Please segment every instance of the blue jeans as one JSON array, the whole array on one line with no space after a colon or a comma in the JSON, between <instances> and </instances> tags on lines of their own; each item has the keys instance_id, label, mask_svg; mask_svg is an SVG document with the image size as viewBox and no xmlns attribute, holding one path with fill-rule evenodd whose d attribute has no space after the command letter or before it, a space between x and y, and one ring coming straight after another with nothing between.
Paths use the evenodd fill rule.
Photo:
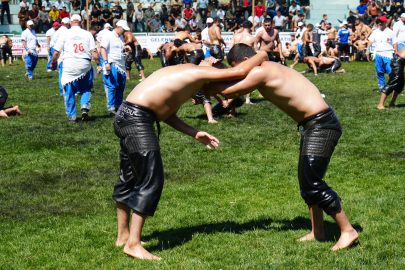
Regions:
<instances>
[{"instance_id":1,"label":"blue jeans","mask_svg":"<svg viewBox=\"0 0 405 270\"><path fill-rule=\"evenodd\" d=\"M126 81L126 73L120 73L116 67L112 62L111 66L111 70L109 75L103 75L103 78L104 86L106 94L107 102L107 106L108 110L112 110L119 107L122 104L125 87Z\"/></svg>"},{"instance_id":2,"label":"blue jeans","mask_svg":"<svg viewBox=\"0 0 405 270\"><path fill-rule=\"evenodd\" d=\"M40 32L43 32L43 28L44 24L47 25L47 29L50 29L50 24L48 20L45 21L45 23L41 20L39 20Z\"/></svg>"},{"instance_id":3,"label":"blue jeans","mask_svg":"<svg viewBox=\"0 0 405 270\"><path fill-rule=\"evenodd\" d=\"M390 64L392 59L393 58L383 57L377 54L375 58L375 64L378 82L379 84L379 86L385 86L385 80L384 73L390 74L391 72L391 68Z\"/></svg>"},{"instance_id":4,"label":"blue jeans","mask_svg":"<svg viewBox=\"0 0 405 270\"><path fill-rule=\"evenodd\" d=\"M93 71L91 68L83 77L77 80L72 82L65 85L63 89L64 101L67 115L69 119L76 119L76 111L75 94L80 92L81 98L81 109L85 109L90 110L90 101L91 91L93 87Z\"/></svg>"},{"instance_id":5,"label":"blue jeans","mask_svg":"<svg viewBox=\"0 0 405 270\"><path fill-rule=\"evenodd\" d=\"M30 78L34 77L33 76L33 71L35 68L37 64L38 60L38 55L36 54L32 54L32 53L24 56L25 62L26 70Z\"/></svg>"},{"instance_id":6,"label":"blue jeans","mask_svg":"<svg viewBox=\"0 0 405 270\"><path fill-rule=\"evenodd\" d=\"M142 19L140 23L137 19L135 19L134 26L134 32L137 32L137 25L140 24L141 26L141 30L142 32L145 31L144 26L144 20Z\"/></svg>"}]
</instances>

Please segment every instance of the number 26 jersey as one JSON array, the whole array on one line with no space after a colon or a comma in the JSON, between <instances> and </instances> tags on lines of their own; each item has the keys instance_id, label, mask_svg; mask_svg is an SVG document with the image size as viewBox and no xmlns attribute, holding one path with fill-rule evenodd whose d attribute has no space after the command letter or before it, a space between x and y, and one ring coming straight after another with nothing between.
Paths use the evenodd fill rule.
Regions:
<instances>
[{"instance_id":1,"label":"number 26 jersey","mask_svg":"<svg viewBox=\"0 0 405 270\"><path fill-rule=\"evenodd\" d=\"M60 52L63 52L63 59L72 58L79 58L91 60L92 57L90 51L97 48L94 39L93 35L89 32L80 28L79 26L73 26L69 30L65 32L65 35L59 37L54 47L54 49Z\"/></svg>"}]
</instances>

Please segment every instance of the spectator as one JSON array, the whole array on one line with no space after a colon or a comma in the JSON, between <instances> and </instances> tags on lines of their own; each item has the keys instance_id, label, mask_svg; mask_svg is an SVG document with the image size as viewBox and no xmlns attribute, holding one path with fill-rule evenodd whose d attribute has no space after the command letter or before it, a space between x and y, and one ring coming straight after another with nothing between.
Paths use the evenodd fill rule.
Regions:
<instances>
[{"instance_id":1,"label":"spectator","mask_svg":"<svg viewBox=\"0 0 405 270\"><path fill-rule=\"evenodd\" d=\"M127 0L127 2L126 19L129 24L129 26L132 33L133 29L133 17L134 13L135 9L134 11L134 6L132 2L130 1L132 0Z\"/></svg>"},{"instance_id":2,"label":"spectator","mask_svg":"<svg viewBox=\"0 0 405 270\"><path fill-rule=\"evenodd\" d=\"M119 2L120 1L116 1L115 3L114 10L116 5L117 6L118 6L119 11L120 11L123 15L124 11Z\"/></svg>"},{"instance_id":3,"label":"spectator","mask_svg":"<svg viewBox=\"0 0 405 270\"><path fill-rule=\"evenodd\" d=\"M289 9L286 5L286 2L282 2L281 6L278 7L278 10L276 7L276 12L280 11L282 16L286 17L287 19L289 15Z\"/></svg>"},{"instance_id":4,"label":"spectator","mask_svg":"<svg viewBox=\"0 0 405 270\"><path fill-rule=\"evenodd\" d=\"M298 4L294 1L292 1L292 5L289 8L289 19L292 20L292 17L297 14L297 11L302 9L301 8L299 5L296 5Z\"/></svg>"},{"instance_id":5,"label":"spectator","mask_svg":"<svg viewBox=\"0 0 405 270\"><path fill-rule=\"evenodd\" d=\"M184 31L186 30L187 22L187 21L181 18L181 15L178 15L176 20L175 22L175 26L174 31Z\"/></svg>"},{"instance_id":6,"label":"spectator","mask_svg":"<svg viewBox=\"0 0 405 270\"><path fill-rule=\"evenodd\" d=\"M51 19L50 24L53 25L53 23L57 21L60 22L59 17L60 13L58 9L57 10L55 5L53 5L52 9L49 13L50 21Z\"/></svg>"},{"instance_id":7,"label":"spectator","mask_svg":"<svg viewBox=\"0 0 405 270\"><path fill-rule=\"evenodd\" d=\"M60 14L59 16L61 21L63 18L70 18L70 16L69 12L66 11L66 7L63 7L62 12L61 10Z\"/></svg>"},{"instance_id":8,"label":"spectator","mask_svg":"<svg viewBox=\"0 0 405 270\"><path fill-rule=\"evenodd\" d=\"M197 8L198 12L200 15L202 21L204 21L206 19L208 11L208 8L209 0L197 0Z\"/></svg>"},{"instance_id":9,"label":"spectator","mask_svg":"<svg viewBox=\"0 0 405 270\"><path fill-rule=\"evenodd\" d=\"M159 16L162 23L164 25L166 21L169 21L170 13L166 6L166 5L163 4L161 7L161 9L159 11Z\"/></svg>"},{"instance_id":10,"label":"spectator","mask_svg":"<svg viewBox=\"0 0 405 270\"><path fill-rule=\"evenodd\" d=\"M236 7L235 14L235 19L238 20L239 20L242 14L245 15L240 6L239 5Z\"/></svg>"},{"instance_id":11,"label":"spectator","mask_svg":"<svg viewBox=\"0 0 405 270\"><path fill-rule=\"evenodd\" d=\"M258 2L256 8L255 6L255 10L254 10L257 16L258 17L260 18L265 10L265 8L262 4L262 2Z\"/></svg>"},{"instance_id":12,"label":"spectator","mask_svg":"<svg viewBox=\"0 0 405 270\"><path fill-rule=\"evenodd\" d=\"M207 19L209 18L213 19L211 17L211 13L209 12L208 11L207 16L203 21L202 19L202 29L204 29L205 28L207 23Z\"/></svg>"},{"instance_id":13,"label":"spectator","mask_svg":"<svg viewBox=\"0 0 405 270\"><path fill-rule=\"evenodd\" d=\"M396 4L395 13L398 13L399 15L399 16L403 13L405 13L405 10L403 4L402 4L398 2Z\"/></svg>"},{"instance_id":14,"label":"spectator","mask_svg":"<svg viewBox=\"0 0 405 270\"><path fill-rule=\"evenodd\" d=\"M64 2L60 0L57 0L55 3L56 8L61 12L65 6ZM66 9L65 10L66 12Z\"/></svg>"},{"instance_id":15,"label":"spectator","mask_svg":"<svg viewBox=\"0 0 405 270\"><path fill-rule=\"evenodd\" d=\"M105 2L103 6L103 7L107 6L108 8L108 9L112 8L111 2L110 4L108 0L105 0Z\"/></svg>"},{"instance_id":16,"label":"spectator","mask_svg":"<svg viewBox=\"0 0 405 270\"><path fill-rule=\"evenodd\" d=\"M161 0L160 2L162 7L164 4L168 9L170 6L171 5L170 0Z\"/></svg>"},{"instance_id":17,"label":"spectator","mask_svg":"<svg viewBox=\"0 0 405 270\"><path fill-rule=\"evenodd\" d=\"M158 32L162 25L160 19L159 20L159 15L155 15L155 18L150 21L149 21L148 25L153 32Z\"/></svg>"},{"instance_id":18,"label":"spectator","mask_svg":"<svg viewBox=\"0 0 405 270\"><path fill-rule=\"evenodd\" d=\"M268 8L266 11L267 15L270 16L271 20L273 20L273 19L277 14L277 12L273 9Z\"/></svg>"},{"instance_id":19,"label":"spectator","mask_svg":"<svg viewBox=\"0 0 405 270\"><path fill-rule=\"evenodd\" d=\"M226 20L230 19L232 14L235 14L233 13L231 8L230 8L226 11L225 16L225 20Z\"/></svg>"},{"instance_id":20,"label":"spectator","mask_svg":"<svg viewBox=\"0 0 405 270\"><path fill-rule=\"evenodd\" d=\"M372 18L370 17L372 16L368 16L368 12L366 12L368 11L364 12L363 17L364 24L370 27L371 27L371 26L374 22Z\"/></svg>"},{"instance_id":21,"label":"spectator","mask_svg":"<svg viewBox=\"0 0 405 270\"><path fill-rule=\"evenodd\" d=\"M360 4L357 8L357 16L360 18L364 16L364 14L367 10L367 6L365 5L363 0L360 0Z\"/></svg>"},{"instance_id":22,"label":"spectator","mask_svg":"<svg viewBox=\"0 0 405 270\"><path fill-rule=\"evenodd\" d=\"M42 2L42 6L45 7L45 11L49 13L49 12L52 8L52 4L49 0L45 0L47 1Z\"/></svg>"},{"instance_id":23,"label":"spectator","mask_svg":"<svg viewBox=\"0 0 405 270\"><path fill-rule=\"evenodd\" d=\"M91 13L89 9L85 6L83 10L82 9L80 16L81 14L82 22L82 28L86 30L87 30L87 21L90 14L91 17Z\"/></svg>"},{"instance_id":24,"label":"spectator","mask_svg":"<svg viewBox=\"0 0 405 270\"><path fill-rule=\"evenodd\" d=\"M11 24L11 19L10 12L9 1L12 1L10 0L1 0L0 11L1 9L1 16L0 14L1 22L2 26L4 22L4 13L7 12L7 20L8 24Z\"/></svg>"},{"instance_id":25,"label":"spectator","mask_svg":"<svg viewBox=\"0 0 405 270\"><path fill-rule=\"evenodd\" d=\"M177 18L178 15L181 15L181 10L180 12L179 6L175 5L173 6L172 7L170 11L170 16L172 17L173 21L174 22Z\"/></svg>"},{"instance_id":26,"label":"spectator","mask_svg":"<svg viewBox=\"0 0 405 270\"><path fill-rule=\"evenodd\" d=\"M327 14L324 14L323 17L322 21L320 22L321 28L323 31L326 31L327 19L328 19Z\"/></svg>"},{"instance_id":27,"label":"spectator","mask_svg":"<svg viewBox=\"0 0 405 270\"><path fill-rule=\"evenodd\" d=\"M293 16L291 22L291 27L293 31L297 31L296 30L298 27L298 22L302 21L301 20L301 15L302 15L300 10L298 10L296 15Z\"/></svg>"},{"instance_id":28,"label":"spectator","mask_svg":"<svg viewBox=\"0 0 405 270\"><path fill-rule=\"evenodd\" d=\"M232 14L230 20L229 18L226 22L226 27L228 31L229 32L233 32L237 29L239 28L239 27L235 18L235 16L236 15Z\"/></svg>"},{"instance_id":29,"label":"spectator","mask_svg":"<svg viewBox=\"0 0 405 270\"><path fill-rule=\"evenodd\" d=\"M26 0L22 0L20 3L20 7L25 7L25 8L28 12L29 8L29 4Z\"/></svg>"},{"instance_id":30,"label":"spectator","mask_svg":"<svg viewBox=\"0 0 405 270\"><path fill-rule=\"evenodd\" d=\"M139 23L141 26L141 31L142 33L145 29L144 28L144 15L143 11L140 4L139 6L138 4L137 11L136 10L135 14L134 31L137 32L137 27Z\"/></svg>"},{"instance_id":31,"label":"spectator","mask_svg":"<svg viewBox=\"0 0 405 270\"><path fill-rule=\"evenodd\" d=\"M222 22L224 22L225 16L225 12L222 8L222 5L217 12L217 17L218 17L220 18Z\"/></svg>"},{"instance_id":32,"label":"spectator","mask_svg":"<svg viewBox=\"0 0 405 270\"><path fill-rule=\"evenodd\" d=\"M198 28L199 30L199 21L197 20L195 15L193 15L191 20L189 21L190 31L195 32Z\"/></svg>"},{"instance_id":33,"label":"spectator","mask_svg":"<svg viewBox=\"0 0 405 270\"><path fill-rule=\"evenodd\" d=\"M113 16L111 11L109 10L108 5L104 5L104 10L102 10L101 15L101 21L103 26L105 25L103 24L110 23L108 24L112 25Z\"/></svg>"},{"instance_id":34,"label":"spectator","mask_svg":"<svg viewBox=\"0 0 405 270\"><path fill-rule=\"evenodd\" d=\"M238 18L240 19L237 19L238 28L242 28L243 26L243 24L245 20L245 16L243 14Z\"/></svg>"},{"instance_id":35,"label":"spectator","mask_svg":"<svg viewBox=\"0 0 405 270\"><path fill-rule=\"evenodd\" d=\"M356 17L354 16L352 11L349 12L349 17L347 19L348 24L355 25L355 23Z\"/></svg>"},{"instance_id":36,"label":"spectator","mask_svg":"<svg viewBox=\"0 0 405 270\"><path fill-rule=\"evenodd\" d=\"M74 0L72 3L72 7L74 10L75 6L77 11L78 9L80 13L80 11L81 4L80 0ZM72 14L73 16L73 12L71 12ZM82 0L84 1L86 0Z\"/></svg>"},{"instance_id":37,"label":"spectator","mask_svg":"<svg viewBox=\"0 0 405 270\"><path fill-rule=\"evenodd\" d=\"M153 10L151 5L149 5L147 10L145 11L144 12L144 19L146 24L149 25L149 22L154 19L155 15L155 14L154 10ZM153 30L149 28L148 31L152 31Z\"/></svg>"},{"instance_id":38,"label":"spectator","mask_svg":"<svg viewBox=\"0 0 405 270\"><path fill-rule=\"evenodd\" d=\"M93 6L95 6L100 12L102 9L102 7L99 1L100 0L95 0L95 2Z\"/></svg>"},{"instance_id":39,"label":"spectator","mask_svg":"<svg viewBox=\"0 0 405 270\"><path fill-rule=\"evenodd\" d=\"M219 7L223 9L225 11L226 11L230 9L230 0L219 0Z\"/></svg>"},{"instance_id":40,"label":"spectator","mask_svg":"<svg viewBox=\"0 0 405 270\"><path fill-rule=\"evenodd\" d=\"M77 6L74 6L72 12L71 10L71 15L77 14L80 15L81 13L80 8L79 10Z\"/></svg>"},{"instance_id":41,"label":"spectator","mask_svg":"<svg viewBox=\"0 0 405 270\"><path fill-rule=\"evenodd\" d=\"M42 9L42 0L34 0L33 5L34 3L37 7L37 10L40 12Z\"/></svg>"},{"instance_id":42,"label":"spectator","mask_svg":"<svg viewBox=\"0 0 405 270\"><path fill-rule=\"evenodd\" d=\"M183 18L188 22L193 18L191 17L195 14L194 13L193 9L191 9L189 4L187 4L185 9L183 11Z\"/></svg>"},{"instance_id":43,"label":"spectator","mask_svg":"<svg viewBox=\"0 0 405 270\"><path fill-rule=\"evenodd\" d=\"M46 31L47 30L50 29L50 24L48 20L49 18L49 13L45 11L45 7L43 6L42 5L42 9L43 10L39 11L38 17L39 15L39 20L38 20L40 28L40 32L43 33L44 33L44 31L43 26L46 25L47 27Z\"/></svg>"},{"instance_id":44,"label":"spectator","mask_svg":"<svg viewBox=\"0 0 405 270\"><path fill-rule=\"evenodd\" d=\"M115 28L116 24L118 21L123 19L123 13L119 10L119 6L115 6L114 8L113 15L114 19L113 17L113 28Z\"/></svg>"},{"instance_id":45,"label":"spectator","mask_svg":"<svg viewBox=\"0 0 405 270\"><path fill-rule=\"evenodd\" d=\"M270 9L275 10L277 2L276 0L267 0L266 5L267 9Z\"/></svg>"},{"instance_id":46,"label":"spectator","mask_svg":"<svg viewBox=\"0 0 405 270\"><path fill-rule=\"evenodd\" d=\"M385 5L383 7L383 11L390 15L392 18L395 12L395 6L390 4L390 2L391 1L387 0Z\"/></svg>"},{"instance_id":47,"label":"spectator","mask_svg":"<svg viewBox=\"0 0 405 270\"><path fill-rule=\"evenodd\" d=\"M260 26L260 20L258 16L255 16L254 19L254 24L253 21L253 16L251 16L248 18L248 22L249 20L253 25L252 31L255 32L257 28L258 29Z\"/></svg>"},{"instance_id":48,"label":"spectator","mask_svg":"<svg viewBox=\"0 0 405 270\"><path fill-rule=\"evenodd\" d=\"M393 20L392 18L390 28L393 29L393 26L396 25L394 24L400 20L400 19L397 13L394 13Z\"/></svg>"},{"instance_id":49,"label":"spectator","mask_svg":"<svg viewBox=\"0 0 405 270\"><path fill-rule=\"evenodd\" d=\"M300 0L301 9L305 12L305 18L303 19L306 19L308 15L310 9L309 6L309 0Z\"/></svg>"},{"instance_id":50,"label":"spectator","mask_svg":"<svg viewBox=\"0 0 405 270\"><path fill-rule=\"evenodd\" d=\"M263 12L261 17L259 17L261 25L263 25L264 19L268 18L272 20L271 16L267 15L267 12L265 11Z\"/></svg>"},{"instance_id":51,"label":"spectator","mask_svg":"<svg viewBox=\"0 0 405 270\"><path fill-rule=\"evenodd\" d=\"M18 12L19 23L23 31L27 28L26 26L26 22L30 19L29 18L28 12L25 7L21 7L19 13Z\"/></svg>"},{"instance_id":52,"label":"spectator","mask_svg":"<svg viewBox=\"0 0 405 270\"><path fill-rule=\"evenodd\" d=\"M218 0L210 0L211 4L211 9L214 9L216 11L218 7Z\"/></svg>"},{"instance_id":53,"label":"spectator","mask_svg":"<svg viewBox=\"0 0 405 270\"><path fill-rule=\"evenodd\" d=\"M371 4L368 8L369 13L374 20L377 16L378 14L379 13L377 12L381 10L381 7L377 5L376 4L375 0L372 0Z\"/></svg>"},{"instance_id":54,"label":"spectator","mask_svg":"<svg viewBox=\"0 0 405 270\"><path fill-rule=\"evenodd\" d=\"M142 8L144 12L144 15L146 15L145 13L149 7L150 5L152 9L156 4L157 3L153 0L140 0L141 5L142 3ZM150 19L152 20L154 17L154 16Z\"/></svg>"},{"instance_id":55,"label":"spectator","mask_svg":"<svg viewBox=\"0 0 405 270\"><path fill-rule=\"evenodd\" d=\"M33 27L36 32L38 31L39 23L39 10L38 12L37 7L34 3L32 6L32 10L28 12L29 18L31 20L34 22L34 26Z\"/></svg>"},{"instance_id":56,"label":"spectator","mask_svg":"<svg viewBox=\"0 0 405 270\"><path fill-rule=\"evenodd\" d=\"M276 15L273 19L274 24L274 28L280 31L282 31L287 23L288 23L288 18L282 15L280 10L277 11L277 17Z\"/></svg>"},{"instance_id":57,"label":"spectator","mask_svg":"<svg viewBox=\"0 0 405 270\"><path fill-rule=\"evenodd\" d=\"M189 5L189 7L192 7L193 1L194 0L185 0L181 1L183 2L183 8L186 8L187 5Z\"/></svg>"},{"instance_id":58,"label":"spectator","mask_svg":"<svg viewBox=\"0 0 405 270\"><path fill-rule=\"evenodd\" d=\"M180 14L181 12L181 8L183 5L181 0L171 0L171 3L172 7L176 6L179 10Z\"/></svg>"},{"instance_id":59,"label":"spectator","mask_svg":"<svg viewBox=\"0 0 405 270\"><path fill-rule=\"evenodd\" d=\"M250 16L252 12L252 7L251 0L240 0L240 5L242 8L243 13L244 15L246 11L248 14L248 16Z\"/></svg>"},{"instance_id":60,"label":"spectator","mask_svg":"<svg viewBox=\"0 0 405 270\"><path fill-rule=\"evenodd\" d=\"M96 30L101 30L102 26L102 23L100 21L101 13L96 6L95 4L93 7L93 10L90 15L91 15L91 25L96 27L98 29Z\"/></svg>"}]
</instances>

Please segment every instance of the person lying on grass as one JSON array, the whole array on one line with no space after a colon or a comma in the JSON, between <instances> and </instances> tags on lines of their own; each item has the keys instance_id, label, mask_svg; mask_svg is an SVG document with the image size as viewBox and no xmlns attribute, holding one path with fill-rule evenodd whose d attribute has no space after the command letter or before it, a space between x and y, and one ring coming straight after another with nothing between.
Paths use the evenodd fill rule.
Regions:
<instances>
[{"instance_id":1,"label":"person lying on grass","mask_svg":"<svg viewBox=\"0 0 405 270\"><path fill-rule=\"evenodd\" d=\"M242 80L227 82L208 83L203 88L207 96L218 93L229 98L235 98L251 92L256 89L267 99L283 111L298 123L297 127L303 126L300 150L298 174L301 195L309 207L312 224L312 232L297 241L320 240L325 239L323 227L323 211L333 218L340 227L341 235L337 243L332 247L334 251L348 247L358 238L358 233L351 225L341 205L341 200L337 193L323 180L331 157L341 135L342 129L340 121L332 108L326 104L319 91L309 80L294 70L272 62L263 62L260 66L253 68L247 77ZM256 55L255 50L244 44L236 44L228 54L228 63L233 67L237 67L251 57Z\"/></svg>"},{"instance_id":2,"label":"person lying on grass","mask_svg":"<svg viewBox=\"0 0 405 270\"><path fill-rule=\"evenodd\" d=\"M8 107L4 107L8 97L8 94L6 90L3 86L0 85L0 117L7 118L8 118L9 115L21 115L21 111L20 111L18 106L14 106L12 105Z\"/></svg>"},{"instance_id":3,"label":"person lying on grass","mask_svg":"<svg viewBox=\"0 0 405 270\"><path fill-rule=\"evenodd\" d=\"M118 235L115 246L125 245L123 253L136 258L154 260L160 260L161 258L154 256L142 247L141 238L142 229L147 216L153 216L160 198L163 187L163 168L158 137L155 132L154 123L157 121L158 133L160 133L159 121L163 121L175 129L196 139L210 148L218 148L219 140L207 133L198 130L182 121L176 114L180 106L192 97L208 82L213 82L231 79L242 79L255 67L268 59L266 53L259 53L235 68L227 69L217 69L209 65L215 64L218 60L211 58L197 66L193 64L184 64L163 68L155 72L135 87L116 113L114 124L114 131L119 138L121 147L120 156L120 172L119 179L114 188L113 197L117 204ZM131 229L128 227L132 211Z\"/></svg>"}]
</instances>

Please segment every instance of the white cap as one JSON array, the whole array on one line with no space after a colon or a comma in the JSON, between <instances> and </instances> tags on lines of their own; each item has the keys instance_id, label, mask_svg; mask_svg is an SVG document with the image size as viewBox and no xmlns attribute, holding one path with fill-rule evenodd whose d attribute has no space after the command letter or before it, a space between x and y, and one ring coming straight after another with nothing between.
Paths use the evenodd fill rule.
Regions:
<instances>
[{"instance_id":1,"label":"white cap","mask_svg":"<svg viewBox=\"0 0 405 270\"><path fill-rule=\"evenodd\" d=\"M116 24L116 26L124 27L122 28L127 31L131 29L128 27L128 25L127 21L123 20L119 20Z\"/></svg>"},{"instance_id":2,"label":"white cap","mask_svg":"<svg viewBox=\"0 0 405 270\"><path fill-rule=\"evenodd\" d=\"M298 24L299 28L301 26L303 26L303 22L299 22Z\"/></svg>"},{"instance_id":3,"label":"white cap","mask_svg":"<svg viewBox=\"0 0 405 270\"><path fill-rule=\"evenodd\" d=\"M206 23L213 23L213 19L211 18L207 18Z\"/></svg>"},{"instance_id":4,"label":"white cap","mask_svg":"<svg viewBox=\"0 0 405 270\"><path fill-rule=\"evenodd\" d=\"M320 27L322 26L318 23L314 25L316 26L314 27Z\"/></svg>"},{"instance_id":5,"label":"white cap","mask_svg":"<svg viewBox=\"0 0 405 270\"><path fill-rule=\"evenodd\" d=\"M61 24L66 24L70 23L70 19L66 17L67 18L63 18L61 22L63 23Z\"/></svg>"},{"instance_id":6,"label":"white cap","mask_svg":"<svg viewBox=\"0 0 405 270\"><path fill-rule=\"evenodd\" d=\"M340 24L339 27L344 27L344 24Z\"/></svg>"},{"instance_id":7,"label":"white cap","mask_svg":"<svg viewBox=\"0 0 405 270\"><path fill-rule=\"evenodd\" d=\"M105 29L108 27L112 28L110 27L112 26L108 23L107 22L104 26L104 30Z\"/></svg>"},{"instance_id":8,"label":"white cap","mask_svg":"<svg viewBox=\"0 0 405 270\"><path fill-rule=\"evenodd\" d=\"M405 13L402 13L401 16L401 18L405 18Z\"/></svg>"},{"instance_id":9,"label":"white cap","mask_svg":"<svg viewBox=\"0 0 405 270\"><path fill-rule=\"evenodd\" d=\"M34 25L34 22L32 20L28 20L30 21L27 21L27 25Z\"/></svg>"},{"instance_id":10,"label":"white cap","mask_svg":"<svg viewBox=\"0 0 405 270\"><path fill-rule=\"evenodd\" d=\"M343 21L342 23L343 25L347 25L349 23L347 21Z\"/></svg>"},{"instance_id":11,"label":"white cap","mask_svg":"<svg viewBox=\"0 0 405 270\"><path fill-rule=\"evenodd\" d=\"M74 22L81 22L81 16L77 14L75 14L71 16L71 21Z\"/></svg>"}]
</instances>

